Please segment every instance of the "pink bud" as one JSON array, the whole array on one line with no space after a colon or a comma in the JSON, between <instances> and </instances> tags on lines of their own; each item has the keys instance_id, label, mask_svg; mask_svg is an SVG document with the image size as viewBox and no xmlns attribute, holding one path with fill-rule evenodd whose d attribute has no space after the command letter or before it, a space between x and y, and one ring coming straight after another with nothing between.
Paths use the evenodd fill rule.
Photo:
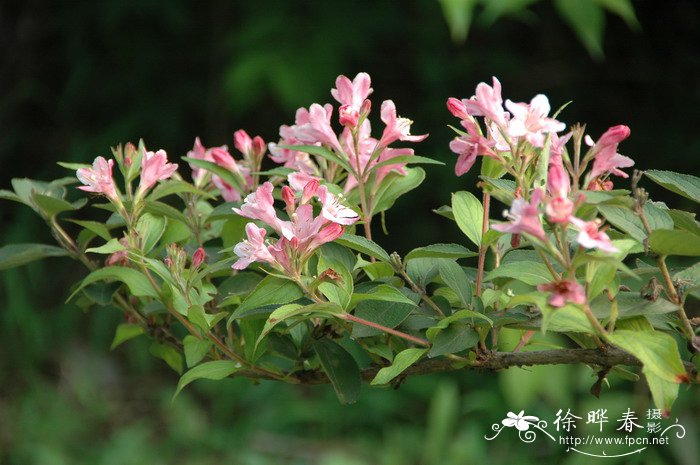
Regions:
<instances>
[{"instance_id":1,"label":"pink bud","mask_svg":"<svg viewBox=\"0 0 700 465\"><path fill-rule=\"evenodd\" d=\"M252 143L252 150L253 154L257 157L262 157L266 151L267 146L264 140L259 136L254 136Z\"/></svg>"},{"instance_id":2,"label":"pink bud","mask_svg":"<svg viewBox=\"0 0 700 465\"><path fill-rule=\"evenodd\" d=\"M551 195L561 197L565 197L568 193L570 189L570 183L568 175L562 165L556 164L550 164L549 173L547 181L547 186Z\"/></svg>"},{"instance_id":3,"label":"pink bud","mask_svg":"<svg viewBox=\"0 0 700 465\"><path fill-rule=\"evenodd\" d=\"M343 227L339 224L335 223L331 223L321 230L318 235L317 240L321 244L325 243L330 242L338 238L342 235L344 231Z\"/></svg>"},{"instance_id":4,"label":"pink bud","mask_svg":"<svg viewBox=\"0 0 700 465\"><path fill-rule=\"evenodd\" d=\"M168 257L167 257L163 260L165 265L170 268L171 266L172 268L173 263L172 259Z\"/></svg>"},{"instance_id":5,"label":"pink bud","mask_svg":"<svg viewBox=\"0 0 700 465\"><path fill-rule=\"evenodd\" d=\"M238 172L238 167L234 159L229 152L219 147L211 148L211 156L214 161L217 165L221 166L233 172Z\"/></svg>"},{"instance_id":6,"label":"pink bud","mask_svg":"<svg viewBox=\"0 0 700 465\"><path fill-rule=\"evenodd\" d=\"M452 97L447 100L447 108L454 116L459 118L463 120L465 119L469 119L469 115L467 112L466 105L460 100Z\"/></svg>"},{"instance_id":7,"label":"pink bud","mask_svg":"<svg viewBox=\"0 0 700 465\"><path fill-rule=\"evenodd\" d=\"M618 144L622 141L630 136L631 131L629 127L625 125L618 125L608 129L600 138L596 144L601 147L614 144Z\"/></svg>"},{"instance_id":8,"label":"pink bud","mask_svg":"<svg viewBox=\"0 0 700 465\"><path fill-rule=\"evenodd\" d=\"M252 146L252 141L250 137L245 130L239 130L234 133L234 145L237 150L243 154L246 155L250 153Z\"/></svg>"},{"instance_id":9,"label":"pink bud","mask_svg":"<svg viewBox=\"0 0 700 465\"><path fill-rule=\"evenodd\" d=\"M360 114L362 115L366 115L370 112L371 108L372 105L370 100L369 99L365 99L362 104L360 110Z\"/></svg>"},{"instance_id":10,"label":"pink bud","mask_svg":"<svg viewBox=\"0 0 700 465\"><path fill-rule=\"evenodd\" d=\"M199 247L194 253L192 259L192 268L197 268L205 261L206 257L206 253L204 249L205 248Z\"/></svg>"},{"instance_id":11,"label":"pink bud","mask_svg":"<svg viewBox=\"0 0 700 465\"><path fill-rule=\"evenodd\" d=\"M305 185L303 191L302 196L301 203L304 204L308 203L316 194L319 187L319 180L314 178Z\"/></svg>"},{"instance_id":12,"label":"pink bud","mask_svg":"<svg viewBox=\"0 0 700 465\"><path fill-rule=\"evenodd\" d=\"M287 210L290 214L294 211L295 207L295 195L293 191L290 187L286 185L282 187L281 192L282 198L287 206Z\"/></svg>"}]
</instances>

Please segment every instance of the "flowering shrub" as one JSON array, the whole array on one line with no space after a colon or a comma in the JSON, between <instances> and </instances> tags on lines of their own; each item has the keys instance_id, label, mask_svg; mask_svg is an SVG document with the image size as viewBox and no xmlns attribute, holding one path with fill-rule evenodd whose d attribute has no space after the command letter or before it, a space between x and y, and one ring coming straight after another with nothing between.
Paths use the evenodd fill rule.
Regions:
<instances>
[{"instance_id":1,"label":"flowering shrub","mask_svg":"<svg viewBox=\"0 0 700 465\"><path fill-rule=\"evenodd\" d=\"M473 98L447 100L447 108L461 123L448 147L456 154L455 173L463 176L482 157L479 186L482 200L464 190L436 212L456 222L476 251L461 244L435 244L416 248L402 257L372 242L373 220L390 209L398 197L419 186L426 173L411 164L443 164L417 155L403 143L420 143L427 135L411 135L412 120L399 116L391 99L380 103L381 134L372 135L370 76L362 72L352 80L340 75L331 94L339 106L313 104L297 111L294 124L281 126L278 143L268 143L241 130L234 132L235 157L226 146L206 148L198 137L183 161L191 167L192 182L186 181L164 151L148 152L143 143L113 148L112 158L97 157L92 165L60 163L77 175L51 182L14 179L12 191L0 191L1 197L27 205L47 221L60 247L38 244L13 244L0 249L0 268L14 267L42 257L67 255L83 263L90 272L73 289L69 298L86 308L96 305L117 307L126 320L117 327L112 348L138 336L152 338L151 352L181 374L177 391L198 378L245 377L299 383L331 383L342 403L357 400L363 379L374 385L397 384L407 375L474 367L500 369L518 365L586 363L598 374L592 392L598 395L607 376L639 379L629 367L640 367L657 406L668 414L682 384L698 380L697 367L688 360L700 349L696 320L686 316L686 300L698 298L698 264L676 270L666 266L667 256L700 256L700 228L693 215L650 200L640 184L643 173L628 170L635 163L617 150L630 133L628 126L613 126L594 141L583 125L565 126L544 95L536 95L529 103L503 102L500 81L479 84ZM646 171L646 178L697 203L700 199L700 178L666 171ZM498 351L498 336L503 327L521 331L521 341L512 352ZM551 340L552 349L520 352L536 331L559 335ZM492 198L508 206L502 217L489 219ZM462 266L460 260L476 257L476 267ZM276 166L263 170L266 155ZM631 190L620 186L624 178L630 178ZM82 190L90 195L70 201Z\"/></svg>"}]
</instances>

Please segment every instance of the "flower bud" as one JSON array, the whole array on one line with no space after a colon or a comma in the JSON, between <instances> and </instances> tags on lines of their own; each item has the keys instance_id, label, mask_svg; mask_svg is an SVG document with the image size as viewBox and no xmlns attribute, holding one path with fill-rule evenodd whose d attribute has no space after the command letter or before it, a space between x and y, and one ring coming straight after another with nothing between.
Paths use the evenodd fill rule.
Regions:
<instances>
[{"instance_id":1,"label":"flower bud","mask_svg":"<svg viewBox=\"0 0 700 465\"><path fill-rule=\"evenodd\" d=\"M631 132L629 127L625 125L618 125L608 129L605 133L601 136L596 145L602 147L614 144L618 144L625 139L629 137Z\"/></svg>"},{"instance_id":2,"label":"flower bud","mask_svg":"<svg viewBox=\"0 0 700 465\"><path fill-rule=\"evenodd\" d=\"M205 261L206 257L206 253L204 248L200 247L194 252L194 253L192 257L192 268L194 269L199 267Z\"/></svg>"},{"instance_id":3,"label":"flower bud","mask_svg":"<svg viewBox=\"0 0 700 465\"><path fill-rule=\"evenodd\" d=\"M237 150L243 154L247 156L251 151L253 142L251 138L245 130L239 130L234 133L234 145Z\"/></svg>"},{"instance_id":4,"label":"flower bud","mask_svg":"<svg viewBox=\"0 0 700 465\"><path fill-rule=\"evenodd\" d=\"M316 194L319 187L319 180L315 178L311 180L304 186L302 195L301 204L305 204L309 202Z\"/></svg>"},{"instance_id":5,"label":"flower bud","mask_svg":"<svg viewBox=\"0 0 700 465\"><path fill-rule=\"evenodd\" d=\"M467 112L466 105L460 100L456 98L450 97L447 102L447 107L450 112L456 117L462 119L462 120L469 119L469 115Z\"/></svg>"},{"instance_id":6,"label":"flower bud","mask_svg":"<svg viewBox=\"0 0 700 465\"><path fill-rule=\"evenodd\" d=\"M286 205L286 210L290 215L294 212L295 208L295 195L292 189L288 186L283 186L281 192L282 198Z\"/></svg>"},{"instance_id":7,"label":"flower bud","mask_svg":"<svg viewBox=\"0 0 700 465\"><path fill-rule=\"evenodd\" d=\"M342 105L339 109L339 121L341 125L348 127L353 127L357 126L359 119L360 115L358 111L353 108L349 105Z\"/></svg>"}]
</instances>

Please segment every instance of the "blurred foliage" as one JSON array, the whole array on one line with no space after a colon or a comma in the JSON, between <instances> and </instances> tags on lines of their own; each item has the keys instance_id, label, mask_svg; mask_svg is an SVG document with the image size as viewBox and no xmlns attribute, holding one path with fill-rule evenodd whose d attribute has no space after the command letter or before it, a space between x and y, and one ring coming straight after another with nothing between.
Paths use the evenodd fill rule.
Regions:
<instances>
[{"instance_id":1,"label":"blurred foliage","mask_svg":"<svg viewBox=\"0 0 700 465\"><path fill-rule=\"evenodd\" d=\"M394 98L403 115L415 120L414 133L432 133L417 152L453 163L447 144L452 136L444 102L448 96L467 97L476 84L496 74L516 100L543 91L555 107L572 97L566 120L590 120L589 133L595 138L612 124L625 123L633 129L625 151L640 167L698 173L700 143L695 128L700 108L700 10L692 0L667 3L634 2L639 30L613 1L589 2L612 12L605 29L591 29L590 44L600 44L606 59L594 62L569 29L574 14L560 13L561 6L578 2L489 2L480 12L484 26L471 29L465 46L451 41L440 4L434 0L397 2L227 1L196 2L148 0L57 2L33 0L0 4L0 186L6 187L12 177L52 178L64 173L55 160L88 161L117 143L144 137L150 148L165 147L173 158L185 153L199 134L207 145L231 144L231 133L240 127L274 141L280 124L292 122L296 107L331 100L327 92L337 75L368 71L378 92L374 99ZM0 464L205 464L212 463L425 464L512 463L516 455L521 463L584 463L586 458L516 441L488 443L482 436L511 409L552 419L559 407L582 411L598 407L646 409L646 392L629 392L629 382L604 390L600 400L574 388L594 383L586 367L546 367L493 374L468 372L411 379L397 391L366 390L357 406L342 407L327 388L294 388L263 383L255 388L244 381L199 382L170 405L176 376L136 342L108 353L118 313L106 311L83 314L72 305L61 304L80 267L66 259L57 258L0 274ZM459 230L429 212L448 200L449 191L474 188L474 175L457 178L446 168L430 168L426 185L401 201L386 221L390 235L377 240L387 248L404 252L413 244L457 241ZM698 463L699 400L682 395L676 407L689 436L667 447L649 448L636 462L608 459L607 463ZM52 241L30 211L3 202L0 206L0 242ZM508 3L525 12L514 21L508 10L492 10ZM664 191L648 185L654 199L664 200Z\"/></svg>"},{"instance_id":2,"label":"blurred foliage","mask_svg":"<svg viewBox=\"0 0 700 465\"><path fill-rule=\"evenodd\" d=\"M554 0L553 3L562 20L569 25L593 59L600 60L604 57L603 40L606 19L605 12L609 12L624 20L632 30L638 30L640 26L631 0ZM506 16L512 17L525 23L531 23L537 19L532 11L527 7L542 0L440 0L453 40L458 43L465 43L472 21L483 27L491 27L500 18Z\"/></svg>"}]
</instances>

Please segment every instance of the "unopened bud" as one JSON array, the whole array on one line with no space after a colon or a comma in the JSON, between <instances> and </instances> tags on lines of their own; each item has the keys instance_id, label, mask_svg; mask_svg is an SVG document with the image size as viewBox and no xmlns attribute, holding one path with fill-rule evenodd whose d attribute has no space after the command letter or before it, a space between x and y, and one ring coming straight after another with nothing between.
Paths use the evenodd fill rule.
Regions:
<instances>
[{"instance_id":1,"label":"unopened bud","mask_svg":"<svg viewBox=\"0 0 700 465\"><path fill-rule=\"evenodd\" d=\"M206 257L206 253L204 248L200 247L194 252L194 253L192 257L192 268L198 268L205 261Z\"/></svg>"}]
</instances>

